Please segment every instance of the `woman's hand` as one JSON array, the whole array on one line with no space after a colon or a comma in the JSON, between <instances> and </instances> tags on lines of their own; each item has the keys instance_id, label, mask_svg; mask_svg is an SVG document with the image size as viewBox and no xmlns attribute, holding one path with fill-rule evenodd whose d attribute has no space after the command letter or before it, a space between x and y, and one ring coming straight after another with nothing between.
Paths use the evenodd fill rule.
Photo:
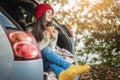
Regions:
<instances>
[{"instance_id":1,"label":"woman's hand","mask_svg":"<svg viewBox=\"0 0 120 80\"><path fill-rule=\"evenodd\" d=\"M56 28L55 30L54 26L48 26L50 27L46 27L46 31L47 29L50 35L50 38L55 38L55 32Z\"/></svg>"},{"instance_id":2,"label":"woman's hand","mask_svg":"<svg viewBox=\"0 0 120 80\"><path fill-rule=\"evenodd\" d=\"M50 36L50 31L46 29L43 33L44 38L48 39L49 37L50 39L51 34Z\"/></svg>"}]
</instances>

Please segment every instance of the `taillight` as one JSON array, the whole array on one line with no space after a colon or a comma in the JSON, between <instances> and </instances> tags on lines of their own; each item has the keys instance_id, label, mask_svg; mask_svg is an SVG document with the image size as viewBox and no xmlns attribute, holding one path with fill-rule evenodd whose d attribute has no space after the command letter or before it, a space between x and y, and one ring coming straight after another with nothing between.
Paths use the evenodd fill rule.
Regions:
<instances>
[{"instance_id":1,"label":"taillight","mask_svg":"<svg viewBox=\"0 0 120 80\"><path fill-rule=\"evenodd\" d=\"M15 51L16 56L27 59L31 59L36 57L38 53L36 47L33 45L27 42L17 42L19 43L15 43L13 47Z\"/></svg>"},{"instance_id":2,"label":"taillight","mask_svg":"<svg viewBox=\"0 0 120 80\"><path fill-rule=\"evenodd\" d=\"M13 30L8 30L6 31L12 45L12 46L14 53L14 59L17 60L29 60L42 58L41 57L40 51L37 45L37 43L32 34L28 32L19 31Z\"/></svg>"}]
</instances>

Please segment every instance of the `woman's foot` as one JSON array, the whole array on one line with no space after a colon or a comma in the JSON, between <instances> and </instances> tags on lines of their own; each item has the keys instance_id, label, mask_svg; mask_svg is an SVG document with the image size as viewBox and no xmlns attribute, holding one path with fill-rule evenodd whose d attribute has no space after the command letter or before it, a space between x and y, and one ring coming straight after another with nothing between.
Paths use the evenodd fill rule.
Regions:
<instances>
[{"instance_id":1,"label":"woman's foot","mask_svg":"<svg viewBox=\"0 0 120 80\"><path fill-rule=\"evenodd\" d=\"M88 64L82 66L76 65L72 65L71 64L70 69L76 72L76 74L81 74L89 71L90 69L90 65L86 65Z\"/></svg>"},{"instance_id":2,"label":"woman's foot","mask_svg":"<svg viewBox=\"0 0 120 80\"><path fill-rule=\"evenodd\" d=\"M80 66L76 65L72 65L66 70L61 72L58 77L58 80L72 80L79 74L81 74L89 71L90 69L90 65L86 65Z\"/></svg>"}]
</instances>

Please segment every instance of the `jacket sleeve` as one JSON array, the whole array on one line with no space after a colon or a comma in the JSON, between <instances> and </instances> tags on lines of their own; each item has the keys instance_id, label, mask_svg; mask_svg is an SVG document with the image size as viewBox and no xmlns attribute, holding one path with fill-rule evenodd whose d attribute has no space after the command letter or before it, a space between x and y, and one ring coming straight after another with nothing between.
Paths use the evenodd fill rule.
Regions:
<instances>
[{"instance_id":1,"label":"jacket sleeve","mask_svg":"<svg viewBox=\"0 0 120 80\"><path fill-rule=\"evenodd\" d=\"M58 37L58 32L59 31L55 30L55 38L53 39L52 37L50 40L50 44L49 44L52 49L55 50L55 48L57 43Z\"/></svg>"},{"instance_id":2,"label":"jacket sleeve","mask_svg":"<svg viewBox=\"0 0 120 80\"><path fill-rule=\"evenodd\" d=\"M38 41L38 45L40 49L41 50L42 50L49 45L50 41L50 37L45 35L45 32L43 32L43 37L44 35L43 39L39 42Z\"/></svg>"}]
</instances>

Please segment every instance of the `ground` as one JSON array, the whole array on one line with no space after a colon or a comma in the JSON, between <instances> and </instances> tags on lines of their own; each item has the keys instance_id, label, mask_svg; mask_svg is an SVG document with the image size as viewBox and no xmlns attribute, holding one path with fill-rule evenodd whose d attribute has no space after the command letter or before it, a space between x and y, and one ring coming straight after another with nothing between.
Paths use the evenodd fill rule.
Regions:
<instances>
[{"instance_id":1,"label":"ground","mask_svg":"<svg viewBox=\"0 0 120 80\"><path fill-rule=\"evenodd\" d=\"M80 76L81 79L79 80L120 80L120 68L112 68L107 66L96 65L92 66L90 67L92 67L90 71L91 72L85 73L81 75Z\"/></svg>"}]
</instances>

